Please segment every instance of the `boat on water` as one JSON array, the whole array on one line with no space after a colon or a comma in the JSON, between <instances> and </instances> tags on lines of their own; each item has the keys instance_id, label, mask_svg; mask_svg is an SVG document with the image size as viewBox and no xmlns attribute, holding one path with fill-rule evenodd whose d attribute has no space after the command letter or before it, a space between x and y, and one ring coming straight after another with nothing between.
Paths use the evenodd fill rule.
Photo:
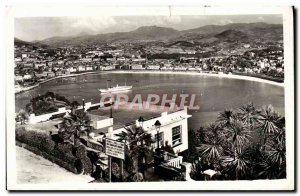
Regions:
<instances>
[{"instance_id":1,"label":"boat on water","mask_svg":"<svg viewBox=\"0 0 300 196\"><path fill-rule=\"evenodd\" d=\"M99 89L100 93L115 93L124 91L128 91L128 90L132 89L132 86L125 86L127 85L122 86L116 85L116 86L105 89Z\"/></svg>"}]
</instances>

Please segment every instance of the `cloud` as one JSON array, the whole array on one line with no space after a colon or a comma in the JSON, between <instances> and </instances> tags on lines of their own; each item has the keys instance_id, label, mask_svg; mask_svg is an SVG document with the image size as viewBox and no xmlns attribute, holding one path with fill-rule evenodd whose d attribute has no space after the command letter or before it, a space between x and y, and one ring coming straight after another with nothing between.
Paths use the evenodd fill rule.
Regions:
<instances>
[{"instance_id":1,"label":"cloud","mask_svg":"<svg viewBox=\"0 0 300 196\"><path fill-rule=\"evenodd\" d=\"M82 17L72 18L68 21L72 24L70 24L71 31L83 31L90 32L88 31L96 32L100 32L104 30L112 27L116 25L117 23L113 17L109 16L100 16L96 17Z\"/></svg>"},{"instance_id":2,"label":"cloud","mask_svg":"<svg viewBox=\"0 0 300 196\"><path fill-rule=\"evenodd\" d=\"M225 25L231 23L257 22L278 23L282 23L282 15L238 15L232 16L228 15L224 16L218 15L210 15L202 16L204 15L181 16L177 15L165 16L118 16L96 15L98 16L72 17L71 16L65 17L33 17L15 18L15 36L26 41L39 40L55 36L72 36L83 32L92 34L103 33L122 32L131 31L143 26L153 26L153 25L165 27L170 27L178 30L182 30L201 27L200 26L215 24L216 25Z\"/></svg>"}]
</instances>

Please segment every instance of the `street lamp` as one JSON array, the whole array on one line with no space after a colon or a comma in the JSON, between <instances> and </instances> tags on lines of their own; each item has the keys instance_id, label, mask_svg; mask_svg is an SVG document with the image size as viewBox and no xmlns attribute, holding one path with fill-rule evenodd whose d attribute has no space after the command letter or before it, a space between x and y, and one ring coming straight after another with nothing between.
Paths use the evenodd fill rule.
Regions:
<instances>
[{"instance_id":1,"label":"street lamp","mask_svg":"<svg viewBox=\"0 0 300 196\"><path fill-rule=\"evenodd\" d=\"M112 96L111 94L110 101L110 118L113 118L112 112L112 108L113 102L112 103L113 99L112 101Z\"/></svg>"},{"instance_id":2,"label":"street lamp","mask_svg":"<svg viewBox=\"0 0 300 196\"><path fill-rule=\"evenodd\" d=\"M154 125L156 129L157 133L157 152L159 152L159 133L161 125L161 124L159 120L157 120Z\"/></svg>"},{"instance_id":3,"label":"street lamp","mask_svg":"<svg viewBox=\"0 0 300 196\"><path fill-rule=\"evenodd\" d=\"M143 128L143 123L145 120L141 115L138 120L140 127Z\"/></svg>"},{"instance_id":4,"label":"street lamp","mask_svg":"<svg viewBox=\"0 0 300 196\"><path fill-rule=\"evenodd\" d=\"M83 113L85 110L85 102L84 101L86 100L82 99L83 109Z\"/></svg>"}]
</instances>

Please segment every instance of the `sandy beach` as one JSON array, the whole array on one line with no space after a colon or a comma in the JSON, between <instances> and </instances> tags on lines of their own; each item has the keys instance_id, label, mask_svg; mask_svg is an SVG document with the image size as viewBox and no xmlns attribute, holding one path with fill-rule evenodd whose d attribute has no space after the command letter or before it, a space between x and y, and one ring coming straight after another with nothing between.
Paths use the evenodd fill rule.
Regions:
<instances>
[{"instance_id":1,"label":"sandy beach","mask_svg":"<svg viewBox=\"0 0 300 196\"><path fill-rule=\"evenodd\" d=\"M284 87L284 83L281 83L268 80L249 76L245 76L230 74L222 74L206 73L188 72L190 71L183 72L163 71L154 71L136 70L132 71L122 70L115 70L111 71L100 71L86 72L82 73L59 76L42 81L35 85L30 87L22 88L22 89L15 92L15 94L16 94L30 90L37 87L41 84L54 80L63 78L80 76L81 75L95 74L108 73L118 73L123 74L121 73L141 74L163 74L190 75L206 76L222 78L236 79L243 80L258 82Z\"/></svg>"},{"instance_id":2,"label":"sandy beach","mask_svg":"<svg viewBox=\"0 0 300 196\"><path fill-rule=\"evenodd\" d=\"M150 74L172 74L185 75L189 75L208 76L221 78L224 78L235 79L252 81L257 82L265 83L278 86L284 87L284 83L281 83L268 80L254 77L249 76L245 76L230 74L220 74L206 73L188 72L181 72L163 71L109 71L112 73L132 73L141 74L141 73L145 74L149 73Z\"/></svg>"}]
</instances>

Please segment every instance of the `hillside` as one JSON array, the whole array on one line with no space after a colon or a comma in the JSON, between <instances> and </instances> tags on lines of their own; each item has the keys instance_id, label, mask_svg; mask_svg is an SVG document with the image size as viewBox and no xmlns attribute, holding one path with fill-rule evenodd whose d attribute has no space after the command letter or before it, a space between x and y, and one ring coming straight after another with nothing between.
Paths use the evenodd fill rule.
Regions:
<instances>
[{"instance_id":1,"label":"hillside","mask_svg":"<svg viewBox=\"0 0 300 196\"><path fill-rule=\"evenodd\" d=\"M145 27L141 27L133 31L127 32L121 32L102 34L92 35L88 35L69 37L54 37L43 40L37 43L45 44L53 46L78 45L102 44L104 44L115 42L123 42L125 43L130 42L149 41L166 40L177 37L181 32L171 28L160 27L154 26L147 26Z\"/></svg>"},{"instance_id":2,"label":"hillside","mask_svg":"<svg viewBox=\"0 0 300 196\"><path fill-rule=\"evenodd\" d=\"M39 47L45 48L48 46L46 45L45 44L41 42L42 43L29 42L21 40L17 38L14 38L14 45L21 47L22 46L30 46L34 48L35 49Z\"/></svg>"},{"instance_id":3,"label":"hillside","mask_svg":"<svg viewBox=\"0 0 300 196\"><path fill-rule=\"evenodd\" d=\"M191 36L200 35L204 36L205 35L209 35L213 36L217 34L219 34L225 31L232 30L239 31L249 36L249 38L258 39L258 38L269 39L282 39L283 31L283 25L281 24L269 24L260 22L258 23L235 23L224 25L209 25L193 29L191 29L183 31L184 33L189 35Z\"/></svg>"},{"instance_id":4,"label":"hillside","mask_svg":"<svg viewBox=\"0 0 300 196\"><path fill-rule=\"evenodd\" d=\"M248 39L248 35L240 31L234 30L230 30L232 29L228 30L227 30L214 36L215 37L219 39L228 40L243 40Z\"/></svg>"},{"instance_id":5,"label":"hillside","mask_svg":"<svg viewBox=\"0 0 300 196\"><path fill-rule=\"evenodd\" d=\"M120 32L103 34L91 35L84 33L71 37L53 37L43 40L34 42L34 44L47 45L52 47L71 46L88 45L99 44L122 43L148 42L159 41L167 42L168 44L177 43L179 41L185 41L179 44L199 42L232 41L241 39L258 40L282 40L283 36L283 26L280 24L254 23L232 23L234 24L220 25L211 25L203 26L198 28L180 31L170 28L154 26L142 26L135 30L128 32Z\"/></svg>"}]
</instances>

